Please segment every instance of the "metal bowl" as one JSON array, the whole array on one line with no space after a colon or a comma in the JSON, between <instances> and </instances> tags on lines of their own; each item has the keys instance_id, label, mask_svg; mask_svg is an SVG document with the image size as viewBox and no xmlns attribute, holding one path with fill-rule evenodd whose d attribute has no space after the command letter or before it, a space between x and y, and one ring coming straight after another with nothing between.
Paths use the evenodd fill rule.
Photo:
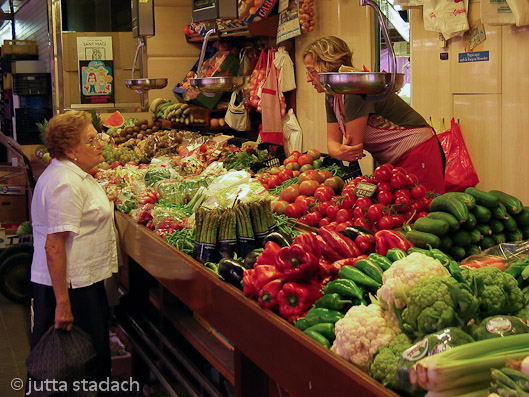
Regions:
<instances>
[{"instance_id":1,"label":"metal bowl","mask_svg":"<svg viewBox=\"0 0 529 397\"><path fill-rule=\"evenodd\" d=\"M335 72L331 73L319 73L319 78L322 89L330 94L358 94L375 95L382 94L389 89L391 82L391 73L375 72L346 72L342 73ZM404 74L400 73L396 73L395 80L394 91L398 91L402 88L404 81Z\"/></svg>"},{"instance_id":2,"label":"metal bowl","mask_svg":"<svg viewBox=\"0 0 529 397\"><path fill-rule=\"evenodd\" d=\"M168 78L156 78L152 79L146 78L141 78L139 79L133 79L125 80L125 85L129 88L134 90L138 93L142 93L147 91L151 89L160 89L166 87L168 82Z\"/></svg>"},{"instance_id":3,"label":"metal bowl","mask_svg":"<svg viewBox=\"0 0 529 397\"><path fill-rule=\"evenodd\" d=\"M190 78L190 85L204 92L230 92L242 87L245 82L245 76L234 76L230 77L220 77L198 78Z\"/></svg>"}]
</instances>

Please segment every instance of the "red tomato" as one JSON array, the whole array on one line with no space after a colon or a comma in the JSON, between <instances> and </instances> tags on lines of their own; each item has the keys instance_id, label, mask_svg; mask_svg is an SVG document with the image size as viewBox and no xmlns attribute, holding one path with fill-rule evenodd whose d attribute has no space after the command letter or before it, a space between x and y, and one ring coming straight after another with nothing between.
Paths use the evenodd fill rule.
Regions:
<instances>
[{"instance_id":1,"label":"red tomato","mask_svg":"<svg viewBox=\"0 0 529 397\"><path fill-rule=\"evenodd\" d=\"M306 164L312 164L314 160L310 155L306 154L303 154L298 157L298 161L297 161L300 166L302 166Z\"/></svg>"},{"instance_id":2,"label":"red tomato","mask_svg":"<svg viewBox=\"0 0 529 397\"><path fill-rule=\"evenodd\" d=\"M298 204L293 203L289 203L285 208L284 213L287 217L294 218L299 218L301 215L301 210Z\"/></svg>"},{"instance_id":3,"label":"red tomato","mask_svg":"<svg viewBox=\"0 0 529 397\"><path fill-rule=\"evenodd\" d=\"M327 209L330 204L330 202L319 202L317 205L317 207L320 212L323 216L326 216L327 214Z\"/></svg>"},{"instance_id":4,"label":"red tomato","mask_svg":"<svg viewBox=\"0 0 529 397\"><path fill-rule=\"evenodd\" d=\"M336 227L335 231L339 232L343 231L346 227L354 225L352 220L349 221L343 222L338 224Z\"/></svg>"},{"instance_id":5,"label":"red tomato","mask_svg":"<svg viewBox=\"0 0 529 397\"><path fill-rule=\"evenodd\" d=\"M414 211L419 212L423 210L423 205L421 201L419 200L413 200L410 206L410 211Z\"/></svg>"},{"instance_id":6,"label":"red tomato","mask_svg":"<svg viewBox=\"0 0 529 397\"><path fill-rule=\"evenodd\" d=\"M331 172L326 170L318 170L320 171L316 171L319 173L323 180L324 181L329 178L333 176Z\"/></svg>"},{"instance_id":7,"label":"red tomato","mask_svg":"<svg viewBox=\"0 0 529 397\"><path fill-rule=\"evenodd\" d=\"M319 151L315 149L311 149L307 151L307 154L311 156L314 160L319 159L321 155L320 151Z\"/></svg>"},{"instance_id":8,"label":"red tomato","mask_svg":"<svg viewBox=\"0 0 529 397\"><path fill-rule=\"evenodd\" d=\"M412 203L410 198L406 196L400 196L395 199L395 203L399 212L403 213L409 211Z\"/></svg>"},{"instance_id":9,"label":"red tomato","mask_svg":"<svg viewBox=\"0 0 529 397\"><path fill-rule=\"evenodd\" d=\"M353 219L353 210L351 209L346 209L342 208L337 212L336 217L336 222L340 223L348 221Z\"/></svg>"},{"instance_id":10,"label":"red tomato","mask_svg":"<svg viewBox=\"0 0 529 397\"><path fill-rule=\"evenodd\" d=\"M393 175L395 173L402 173L404 175L408 175L407 171L402 167L394 167L392 170Z\"/></svg>"},{"instance_id":11,"label":"red tomato","mask_svg":"<svg viewBox=\"0 0 529 397\"><path fill-rule=\"evenodd\" d=\"M361 197L357 199L355 204L355 208L358 207L362 208L367 210L373 203L373 201L368 197Z\"/></svg>"},{"instance_id":12,"label":"red tomato","mask_svg":"<svg viewBox=\"0 0 529 397\"><path fill-rule=\"evenodd\" d=\"M299 190L300 194L306 195L309 196L313 196L316 190L320 185L319 181L313 180L305 180L301 182L299 186Z\"/></svg>"},{"instance_id":13,"label":"red tomato","mask_svg":"<svg viewBox=\"0 0 529 397\"><path fill-rule=\"evenodd\" d=\"M295 150L291 152L290 155L291 156L297 157L301 156L302 153L296 150Z\"/></svg>"},{"instance_id":14,"label":"red tomato","mask_svg":"<svg viewBox=\"0 0 529 397\"><path fill-rule=\"evenodd\" d=\"M348 209L353 208L357 200L357 197L351 192L347 192L342 196L344 197L342 202L340 207Z\"/></svg>"},{"instance_id":15,"label":"red tomato","mask_svg":"<svg viewBox=\"0 0 529 397\"><path fill-rule=\"evenodd\" d=\"M365 209L361 207L355 207L353 211L353 216L356 220L358 218L363 218L365 217L366 209Z\"/></svg>"},{"instance_id":16,"label":"red tomato","mask_svg":"<svg viewBox=\"0 0 529 397\"><path fill-rule=\"evenodd\" d=\"M394 192L394 197L397 198L402 196L406 196L407 197L412 198L411 192L407 189L403 188L401 189L399 189Z\"/></svg>"},{"instance_id":17,"label":"red tomato","mask_svg":"<svg viewBox=\"0 0 529 397\"><path fill-rule=\"evenodd\" d=\"M379 165L374 171L374 177L377 183L384 182L389 180L391 176L391 170L390 170L386 167L382 165Z\"/></svg>"},{"instance_id":18,"label":"red tomato","mask_svg":"<svg viewBox=\"0 0 529 397\"><path fill-rule=\"evenodd\" d=\"M416 214L414 219L417 219L422 217L426 217L428 214L429 213L425 211L421 211Z\"/></svg>"},{"instance_id":19,"label":"red tomato","mask_svg":"<svg viewBox=\"0 0 529 397\"><path fill-rule=\"evenodd\" d=\"M426 195L426 188L423 186L425 185L415 185L411 190L411 194L414 199L420 199Z\"/></svg>"},{"instance_id":20,"label":"red tomato","mask_svg":"<svg viewBox=\"0 0 529 397\"><path fill-rule=\"evenodd\" d=\"M377 189L380 191L384 190L392 192L394 190L389 182L381 182L377 184Z\"/></svg>"},{"instance_id":21,"label":"red tomato","mask_svg":"<svg viewBox=\"0 0 529 397\"><path fill-rule=\"evenodd\" d=\"M381 230L393 229L395 227L395 223L392 217L390 216L382 216L378 221L378 228Z\"/></svg>"},{"instance_id":22,"label":"red tomato","mask_svg":"<svg viewBox=\"0 0 529 397\"><path fill-rule=\"evenodd\" d=\"M283 200L279 200L274 204L273 211L278 214L284 214L285 207L289 204L288 202Z\"/></svg>"},{"instance_id":23,"label":"red tomato","mask_svg":"<svg viewBox=\"0 0 529 397\"><path fill-rule=\"evenodd\" d=\"M372 227L368 223L365 218L355 218L353 222L353 225L356 226L360 226L365 227L369 229Z\"/></svg>"},{"instance_id":24,"label":"red tomato","mask_svg":"<svg viewBox=\"0 0 529 397\"><path fill-rule=\"evenodd\" d=\"M312 226L318 226L318 225L322 219L323 218L321 213L318 211L314 211L305 215L306 221L307 221L307 225Z\"/></svg>"},{"instance_id":25,"label":"red tomato","mask_svg":"<svg viewBox=\"0 0 529 397\"><path fill-rule=\"evenodd\" d=\"M324 180L317 170L308 170L301 173L298 178L298 183L300 183L306 180L314 180L320 182L318 183L322 183Z\"/></svg>"},{"instance_id":26,"label":"red tomato","mask_svg":"<svg viewBox=\"0 0 529 397\"><path fill-rule=\"evenodd\" d=\"M393 193L390 192L392 191L384 190L380 190L377 196L377 201L382 204L387 205L392 204L394 201L394 197Z\"/></svg>"},{"instance_id":27,"label":"red tomato","mask_svg":"<svg viewBox=\"0 0 529 397\"><path fill-rule=\"evenodd\" d=\"M295 201L295 203L299 205L302 213L304 215L310 212L312 208L316 202L316 200L314 197L310 196L311 197L305 197L301 199ZM300 195L298 198L301 197Z\"/></svg>"},{"instance_id":28,"label":"red tomato","mask_svg":"<svg viewBox=\"0 0 529 397\"><path fill-rule=\"evenodd\" d=\"M297 163L297 161L298 157L294 156L290 155L292 156L287 157L283 162L283 163L285 166L291 163ZM299 164L298 165L299 167Z\"/></svg>"},{"instance_id":29,"label":"red tomato","mask_svg":"<svg viewBox=\"0 0 529 397\"><path fill-rule=\"evenodd\" d=\"M420 183L418 177L414 174L408 174L407 177L407 185L411 187L412 187L419 184Z\"/></svg>"},{"instance_id":30,"label":"red tomato","mask_svg":"<svg viewBox=\"0 0 529 397\"><path fill-rule=\"evenodd\" d=\"M326 210L327 217L332 221L336 219L337 212L340 210L340 206L337 204L329 204Z\"/></svg>"},{"instance_id":31,"label":"red tomato","mask_svg":"<svg viewBox=\"0 0 529 397\"><path fill-rule=\"evenodd\" d=\"M326 226L328 226L329 225L331 221L328 217L325 217L320 221L319 226L320 228Z\"/></svg>"},{"instance_id":32,"label":"red tomato","mask_svg":"<svg viewBox=\"0 0 529 397\"><path fill-rule=\"evenodd\" d=\"M295 184L293 184L284 189L280 194L280 199L286 201L290 203L294 202L295 200L299 195L299 185Z\"/></svg>"},{"instance_id":33,"label":"red tomato","mask_svg":"<svg viewBox=\"0 0 529 397\"><path fill-rule=\"evenodd\" d=\"M394 228L398 228L402 226L404 223L404 217L401 215L392 215L391 217L394 223Z\"/></svg>"},{"instance_id":34,"label":"red tomato","mask_svg":"<svg viewBox=\"0 0 529 397\"><path fill-rule=\"evenodd\" d=\"M281 185L282 182L280 177L278 176L280 175L273 175L268 178L267 183L270 189L271 189L280 185Z\"/></svg>"},{"instance_id":35,"label":"red tomato","mask_svg":"<svg viewBox=\"0 0 529 397\"><path fill-rule=\"evenodd\" d=\"M384 205L380 203L376 204L374 204L370 206L367 210L367 217L370 221L375 222L381 219L383 216Z\"/></svg>"},{"instance_id":36,"label":"red tomato","mask_svg":"<svg viewBox=\"0 0 529 397\"><path fill-rule=\"evenodd\" d=\"M430 211L430 206L432 199L432 198L425 196L420 199L423 205L423 209L427 211Z\"/></svg>"},{"instance_id":37,"label":"red tomato","mask_svg":"<svg viewBox=\"0 0 529 397\"><path fill-rule=\"evenodd\" d=\"M342 190L344 186L344 182L343 179L337 176L336 176L329 178L324 181L324 185L332 188L335 194L339 194Z\"/></svg>"},{"instance_id":38,"label":"red tomato","mask_svg":"<svg viewBox=\"0 0 529 397\"><path fill-rule=\"evenodd\" d=\"M390 180L390 184L393 189L400 189L406 186L407 184L407 179L406 175L399 172L394 172L391 177Z\"/></svg>"},{"instance_id":39,"label":"red tomato","mask_svg":"<svg viewBox=\"0 0 529 397\"><path fill-rule=\"evenodd\" d=\"M315 197L320 201L329 201L334 195L334 190L328 186L323 185L317 188L314 194L314 198Z\"/></svg>"}]
</instances>

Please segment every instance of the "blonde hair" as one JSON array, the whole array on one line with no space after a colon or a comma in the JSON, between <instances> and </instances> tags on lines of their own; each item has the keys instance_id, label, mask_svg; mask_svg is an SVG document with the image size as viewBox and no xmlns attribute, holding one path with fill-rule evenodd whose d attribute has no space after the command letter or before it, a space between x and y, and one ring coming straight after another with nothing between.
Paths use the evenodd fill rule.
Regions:
<instances>
[{"instance_id":1,"label":"blonde hair","mask_svg":"<svg viewBox=\"0 0 529 397\"><path fill-rule=\"evenodd\" d=\"M68 111L66 112L52 117L49 122L45 137L45 144L52 158L62 159L66 158L65 149L72 148L80 143L80 132L89 126L92 122L91 115L84 111Z\"/></svg>"},{"instance_id":2,"label":"blonde hair","mask_svg":"<svg viewBox=\"0 0 529 397\"><path fill-rule=\"evenodd\" d=\"M317 40L308 45L304 51L303 58L307 55L311 54L313 61L313 65L318 72L336 72L341 65L352 66L352 52L343 40L334 36L327 36Z\"/></svg>"}]
</instances>

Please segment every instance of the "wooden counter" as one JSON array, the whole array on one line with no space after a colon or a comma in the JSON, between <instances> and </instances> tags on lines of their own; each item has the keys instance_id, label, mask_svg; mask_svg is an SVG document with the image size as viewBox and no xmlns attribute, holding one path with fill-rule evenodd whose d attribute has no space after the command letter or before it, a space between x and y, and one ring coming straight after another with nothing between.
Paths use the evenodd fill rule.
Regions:
<instances>
[{"instance_id":1,"label":"wooden counter","mask_svg":"<svg viewBox=\"0 0 529 397\"><path fill-rule=\"evenodd\" d=\"M273 312L262 308L256 302L244 296L241 291L219 279L201 264L173 247L149 230L122 213L116 211L116 221L123 251L187 306L219 331L235 345L235 353L241 353L242 359L236 356L234 377L237 395L251 395L244 392L248 382L245 373L245 368L253 363L269 377L294 396L339 396L343 395L378 396L396 396L396 394L384 387L369 376L331 351L326 349Z\"/></svg>"}]
</instances>

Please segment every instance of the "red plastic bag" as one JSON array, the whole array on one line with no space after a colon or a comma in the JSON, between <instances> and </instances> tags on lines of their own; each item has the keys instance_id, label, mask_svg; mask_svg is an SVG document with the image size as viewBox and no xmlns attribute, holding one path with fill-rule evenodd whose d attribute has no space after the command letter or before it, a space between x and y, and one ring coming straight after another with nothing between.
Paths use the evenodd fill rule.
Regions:
<instances>
[{"instance_id":1,"label":"red plastic bag","mask_svg":"<svg viewBox=\"0 0 529 397\"><path fill-rule=\"evenodd\" d=\"M250 106L257 108L260 104L260 98L259 93L260 87L264 82L266 76L267 64L267 52L263 49L260 54L259 58L256 65L252 72L250 79L250 83L249 102Z\"/></svg>"},{"instance_id":2,"label":"red plastic bag","mask_svg":"<svg viewBox=\"0 0 529 397\"><path fill-rule=\"evenodd\" d=\"M446 163L444 184L446 192L457 191L463 191L468 187L477 185L479 181L477 173L474 167L459 126L452 117L450 129L438 135L446 157Z\"/></svg>"}]
</instances>

